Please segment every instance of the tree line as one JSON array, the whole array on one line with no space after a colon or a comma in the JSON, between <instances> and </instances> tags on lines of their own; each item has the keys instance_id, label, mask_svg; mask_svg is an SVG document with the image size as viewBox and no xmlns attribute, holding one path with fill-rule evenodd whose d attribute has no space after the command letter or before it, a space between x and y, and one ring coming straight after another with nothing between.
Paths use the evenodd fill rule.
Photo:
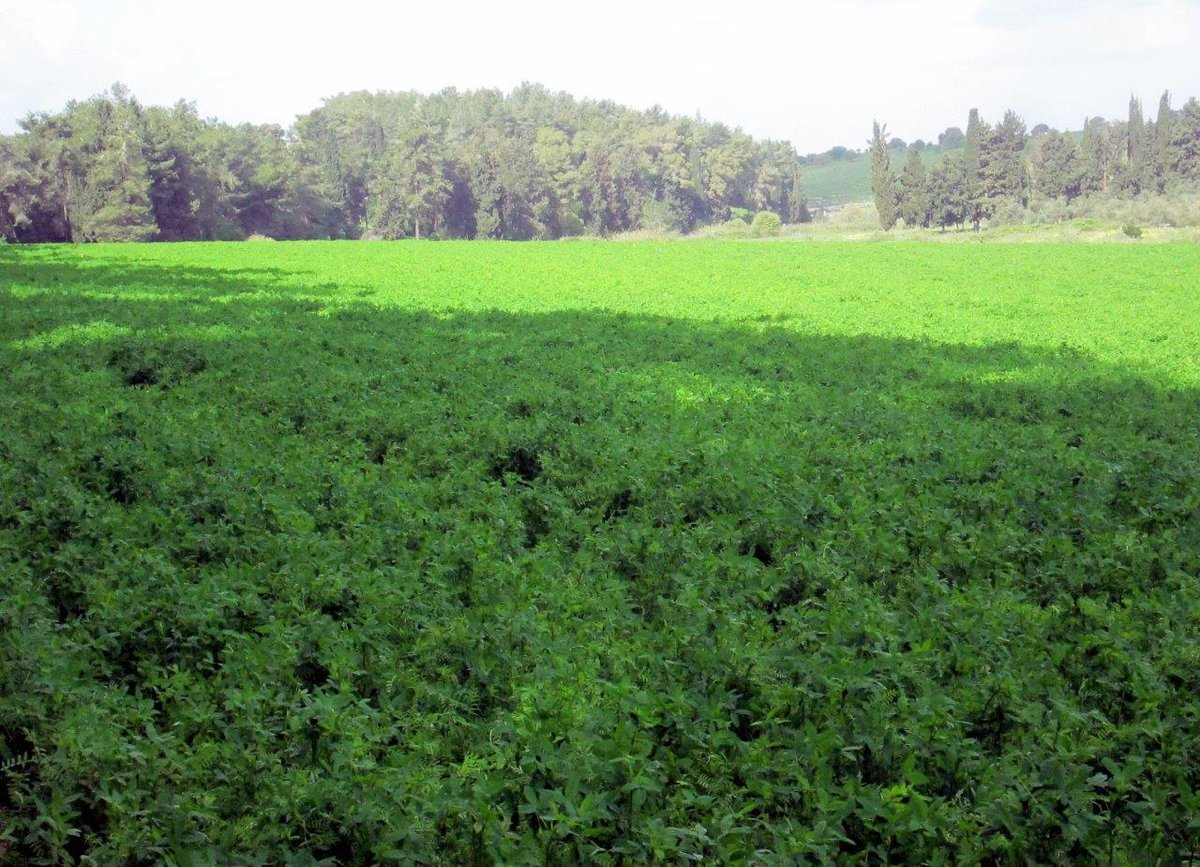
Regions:
<instances>
[{"instance_id":1,"label":"tree line","mask_svg":"<svg viewBox=\"0 0 1200 867\"><path fill-rule=\"evenodd\" d=\"M870 150L872 190L882 227L888 231L902 220L909 227L979 226L1002 212L1049 200L1071 201L1084 195L1130 197L1162 194L1200 184L1200 103L1193 97L1178 110L1172 109L1170 93L1163 93L1155 120L1144 119L1141 101L1131 97L1128 120L1111 123L1102 118L1088 118L1081 133L1059 132L1041 124L1028 133L1024 120L1008 110L999 123L991 126L972 109L961 149L946 154L928 170L917 147L910 146L898 177L892 170L886 125L874 124Z\"/></svg>"},{"instance_id":2,"label":"tree line","mask_svg":"<svg viewBox=\"0 0 1200 867\"><path fill-rule=\"evenodd\" d=\"M527 83L507 95L495 90L343 94L329 99L286 130L276 125L230 124L200 118L194 105L182 101L171 107L143 106L121 84L94 98L69 103L63 111L28 115L16 135L0 137L0 238L14 242L232 240L261 235L279 239L405 237L544 239L645 229L686 231L745 212L772 212L789 223L808 219L798 156L790 142L756 140L723 124L670 115L658 108L639 112L604 101L580 100Z\"/></svg>"}]
</instances>

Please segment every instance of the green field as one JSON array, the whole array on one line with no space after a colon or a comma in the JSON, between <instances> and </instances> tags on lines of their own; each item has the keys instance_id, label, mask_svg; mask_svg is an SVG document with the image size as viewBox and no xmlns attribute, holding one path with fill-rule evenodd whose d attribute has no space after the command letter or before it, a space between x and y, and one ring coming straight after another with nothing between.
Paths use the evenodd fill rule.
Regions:
<instances>
[{"instance_id":1,"label":"green field","mask_svg":"<svg viewBox=\"0 0 1200 867\"><path fill-rule=\"evenodd\" d=\"M1200 246L877 243L315 243L0 248L0 863L237 864L784 862L1186 863L1200 847Z\"/></svg>"}]
</instances>

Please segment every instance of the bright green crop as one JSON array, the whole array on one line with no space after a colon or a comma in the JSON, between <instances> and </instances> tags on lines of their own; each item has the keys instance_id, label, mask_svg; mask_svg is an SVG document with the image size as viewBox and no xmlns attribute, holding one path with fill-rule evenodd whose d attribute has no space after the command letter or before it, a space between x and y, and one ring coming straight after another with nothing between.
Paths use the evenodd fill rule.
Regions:
<instances>
[{"instance_id":1,"label":"bright green crop","mask_svg":"<svg viewBox=\"0 0 1200 867\"><path fill-rule=\"evenodd\" d=\"M330 243L0 248L0 863L420 863L1183 862L1200 850L1200 249L1193 246L761 243Z\"/></svg>"}]
</instances>

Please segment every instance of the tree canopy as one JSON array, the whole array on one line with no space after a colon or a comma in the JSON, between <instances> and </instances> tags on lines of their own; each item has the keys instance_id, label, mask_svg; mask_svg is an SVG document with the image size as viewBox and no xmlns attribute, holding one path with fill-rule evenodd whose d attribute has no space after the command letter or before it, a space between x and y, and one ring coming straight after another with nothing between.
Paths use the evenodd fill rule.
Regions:
<instances>
[{"instance_id":1,"label":"tree canopy","mask_svg":"<svg viewBox=\"0 0 1200 867\"><path fill-rule=\"evenodd\" d=\"M1162 94L1156 120L1143 119L1141 100L1131 98L1128 121L1110 123L1101 118L1087 119L1081 134L1060 133L1041 123L1028 133L1024 120L1011 110L993 127L972 108L960 151L951 151L927 173L916 150L911 150L898 181L883 154L880 124L873 129L872 181L883 227L888 229L897 221L894 200L899 202L899 214L907 225L963 225L971 222L976 228L1005 209L1023 208L1035 201L1072 200L1083 195L1134 197L1159 194L1200 181L1200 103L1193 97L1180 110L1172 110L1169 93ZM941 142L958 141L957 128L950 128L938 138Z\"/></svg>"},{"instance_id":2,"label":"tree canopy","mask_svg":"<svg viewBox=\"0 0 1200 867\"><path fill-rule=\"evenodd\" d=\"M340 94L284 129L274 125L230 124L199 118L194 105L181 101L172 107L143 107L122 85L58 112L29 115L15 136L0 137L0 236L11 241L235 240L257 234L278 238L436 237L534 239L650 228L689 231L702 224L727 220L733 208L772 212L789 221L808 219L797 154L789 142L756 140L723 124L581 99L527 83L507 95L497 90Z\"/></svg>"}]
</instances>

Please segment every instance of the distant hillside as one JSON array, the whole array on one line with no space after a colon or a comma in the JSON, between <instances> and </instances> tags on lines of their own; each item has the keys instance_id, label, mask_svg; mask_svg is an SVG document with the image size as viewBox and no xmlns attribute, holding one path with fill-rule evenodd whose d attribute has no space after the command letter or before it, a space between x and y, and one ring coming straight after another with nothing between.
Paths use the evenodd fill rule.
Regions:
<instances>
[{"instance_id":1,"label":"distant hillside","mask_svg":"<svg viewBox=\"0 0 1200 867\"><path fill-rule=\"evenodd\" d=\"M871 200L870 169L868 154L864 152L839 160L828 158L819 163L805 165L802 170L802 181L811 209L816 212L854 202L866 202ZM927 167L931 167L945 155L962 150L931 147L921 150L922 159ZM899 174L906 156L906 149L896 148L891 151L893 170Z\"/></svg>"}]
</instances>

